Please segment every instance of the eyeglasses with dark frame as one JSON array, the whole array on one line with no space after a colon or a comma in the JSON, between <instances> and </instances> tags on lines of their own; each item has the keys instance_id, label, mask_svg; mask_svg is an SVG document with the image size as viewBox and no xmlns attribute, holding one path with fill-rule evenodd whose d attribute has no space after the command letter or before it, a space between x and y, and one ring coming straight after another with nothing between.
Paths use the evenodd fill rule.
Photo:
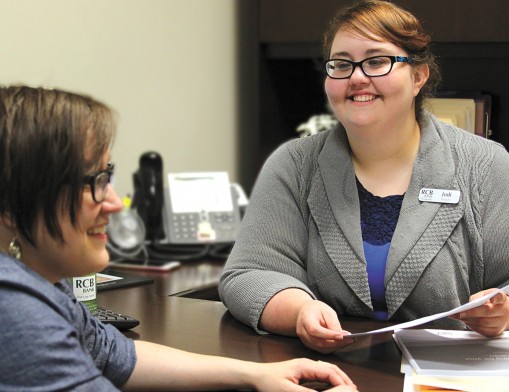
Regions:
<instances>
[{"instance_id":1,"label":"eyeglasses with dark frame","mask_svg":"<svg viewBox=\"0 0 509 392\"><path fill-rule=\"evenodd\" d=\"M393 67L394 63L398 62L409 63L413 63L414 61L411 57L399 56L373 56L375 57L370 57L358 62L351 61L346 59L328 59L324 64L327 75L333 79L347 79L351 77L357 67L360 67L364 74L369 77L377 77L384 76L390 73Z\"/></svg>"},{"instance_id":2,"label":"eyeglasses with dark frame","mask_svg":"<svg viewBox=\"0 0 509 392\"><path fill-rule=\"evenodd\" d=\"M84 176L83 180L85 184L90 186L93 199L96 203L100 203L104 201L106 197L108 184L110 184L114 171L114 164L109 162L106 169L98 172L92 175Z\"/></svg>"}]
</instances>

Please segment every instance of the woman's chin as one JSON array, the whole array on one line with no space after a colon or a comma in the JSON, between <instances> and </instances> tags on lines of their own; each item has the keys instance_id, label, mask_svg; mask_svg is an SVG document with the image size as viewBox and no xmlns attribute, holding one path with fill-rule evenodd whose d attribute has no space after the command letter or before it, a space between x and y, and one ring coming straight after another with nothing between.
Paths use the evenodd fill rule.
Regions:
<instances>
[{"instance_id":1,"label":"woman's chin","mask_svg":"<svg viewBox=\"0 0 509 392\"><path fill-rule=\"evenodd\" d=\"M103 255L102 253L96 260L95 265L95 269L94 267L95 272L99 272L103 270L107 267L110 260L110 258L109 254L105 251Z\"/></svg>"}]
</instances>

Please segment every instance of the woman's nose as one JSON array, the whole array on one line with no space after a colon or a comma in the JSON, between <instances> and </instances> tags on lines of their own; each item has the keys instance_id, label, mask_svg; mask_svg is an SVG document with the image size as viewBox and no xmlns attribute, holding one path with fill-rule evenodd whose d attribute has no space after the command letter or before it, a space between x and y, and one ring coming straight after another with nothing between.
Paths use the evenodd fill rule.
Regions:
<instances>
[{"instance_id":1,"label":"woman's nose","mask_svg":"<svg viewBox=\"0 0 509 392\"><path fill-rule=\"evenodd\" d=\"M358 65L354 70L350 78L350 82L353 83L369 83L370 79L371 78L367 76L362 69L360 65Z\"/></svg>"},{"instance_id":2,"label":"woman's nose","mask_svg":"<svg viewBox=\"0 0 509 392\"><path fill-rule=\"evenodd\" d=\"M124 207L122 199L120 198L111 184L108 184L109 189L107 191L105 200L103 202L103 209L105 209L110 213L115 213L121 211Z\"/></svg>"}]
</instances>

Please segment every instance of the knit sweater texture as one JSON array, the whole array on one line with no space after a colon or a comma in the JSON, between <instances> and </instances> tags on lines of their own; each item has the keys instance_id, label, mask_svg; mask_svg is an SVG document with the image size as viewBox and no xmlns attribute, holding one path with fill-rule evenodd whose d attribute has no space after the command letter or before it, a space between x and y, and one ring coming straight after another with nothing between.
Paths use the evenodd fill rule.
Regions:
<instances>
[{"instance_id":1,"label":"knit sweater texture","mask_svg":"<svg viewBox=\"0 0 509 392\"><path fill-rule=\"evenodd\" d=\"M371 318L373 310L368 283L360 223L360 210L354 170L345 129L340 125L337 129L286 142L268 158L258 177L236 242L224 269L219 288L221 299L235 317L259 332L259 320L266 303L281 290L298 288L327 303L341 315ZM448 310L467 302L470 295L484 289L509 284L509 205L507 198L509 191L509 155L501 145L442 122L427 113L421 125L421 139L409 186L404 198L389 252L384 282L389 320L405 321ZM460 191L458 204L423 202L418 199L422 188ZM439 327L461 327L462 323L446 318L435 322Z\"/></svg>"}]
</instances>

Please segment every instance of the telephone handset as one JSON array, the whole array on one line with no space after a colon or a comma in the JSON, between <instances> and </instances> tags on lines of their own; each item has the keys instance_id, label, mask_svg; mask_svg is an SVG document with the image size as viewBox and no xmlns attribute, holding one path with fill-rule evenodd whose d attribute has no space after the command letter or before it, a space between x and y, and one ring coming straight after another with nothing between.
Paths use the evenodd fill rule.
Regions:
<instances>
[{"instance_id":1,"label":"telephone handset","mask_svg":"<svg viewBox=\"0 0 509 392\"><path fill-rule=\"evenodd\" d=\"M163 190L163 176L162 178L163 165L161 156L155 152L148 152L141 155L139 162L139 170L133 174L134 192L132 205L137 211L145 225L146 237L149 240L159 240L165 238L163 215L163 205L164 201Z\"/></svg>"}]
</instances>

